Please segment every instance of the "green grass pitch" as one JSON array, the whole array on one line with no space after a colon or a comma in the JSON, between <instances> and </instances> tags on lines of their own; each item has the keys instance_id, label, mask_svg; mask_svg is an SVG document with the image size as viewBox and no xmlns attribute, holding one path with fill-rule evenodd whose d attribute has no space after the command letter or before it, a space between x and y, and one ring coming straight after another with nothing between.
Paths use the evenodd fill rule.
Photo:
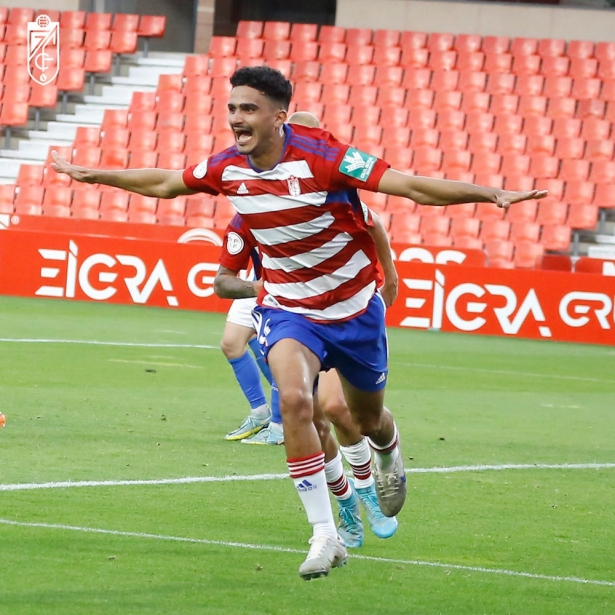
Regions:
<instances>
[{"instance_id":1,"label":"green grass pitch","mask_svg":"<svg viewBox=\"0 0 615 615\"><path fill-rule=\"evenodd\" d=\"M0 301L0 409L8 419L0 434L0 615L220 614L229 615L416 614L487 615L604 615L615 613L615 514L615 352L614 348L390 329L390 377L386 401L398 421L410 488L397 535L384 542L367 531L364 547L351 552L348 566L307 584L296 574L306 552L310 530L289 478L233 480L252 475L286 474L283 447L254 447L224 441L224 434L238 425L249 410L218 347L224 315L144 308L2 297ZM106 484L65 487L52 484L65 481L98 481ZM185 477L201 478L200 482L170 482ZM83 344L74 341L112 342L108 344Z\"/></svg>"}]
</instances>

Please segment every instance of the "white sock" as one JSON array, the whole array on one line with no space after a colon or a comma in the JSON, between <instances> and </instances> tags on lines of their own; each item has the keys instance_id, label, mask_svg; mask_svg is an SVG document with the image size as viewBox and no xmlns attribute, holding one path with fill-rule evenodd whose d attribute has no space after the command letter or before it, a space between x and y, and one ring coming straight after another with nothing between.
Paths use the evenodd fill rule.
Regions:
<instances>
[{"instance_id":1,"label":"white sock","mask_svg":"<svg viewBox=\"0 0 615 615\"><path fill-rule=\"evenodd\" d=\"M269 408L267 404L264 404L256 408L251 409L251 416L256 419L261 420L265 419L269 417L271 413Z\"/></svg>"},{"instance_id":2,"label":"white sock","mask_svg":"<svg viewBox=\"0 0 615 615\"><path fill-rule=\"evenodd\" d=\"M392 440L387 445L383 446L376 445L372 440L368 438L370 446L374 452L375 460L378 467L382 469L390 467L396 460L399 455L399 437L396 425L394 423L394 434Z\"/></svg>"},{"instance_id":3,"label":"white sock","mask_svg":"<svg viewBox=\"0 0 615 615\"><path fill-rule=\"evenodd\" d=\"M363 438L357 443L347 447L340 446L340 450L351 467L353 473L355 488L360 489L369 487L375 482L371 470L371 452L367 438Z\"/></svg>"},{"instance_id":4,"label":"white sock","mask_svg":"<svg viewBox=\"0 0 615 615\"><path fill-rule=\"evenodd\" d=\"M307 515L309 523L313 526L313 536L327 535L333 537L338 536L328 492L324 468L324 453L320 452L306 458L294 459L287 459L290 474Z\"/></svg>"},{"instance_id":5,"label":"white sock","mask_svg":"<svg viewBox=\"0 0 615 615\"><path fill-rule=\"evenodd\" d=\"M352 491L350 484L345 476L342 461L342 457L338 450L337 456L325 464L325 473L327 484L334 496L338 500L346 500L351 497Z\"/></svg>"}]
</instances>

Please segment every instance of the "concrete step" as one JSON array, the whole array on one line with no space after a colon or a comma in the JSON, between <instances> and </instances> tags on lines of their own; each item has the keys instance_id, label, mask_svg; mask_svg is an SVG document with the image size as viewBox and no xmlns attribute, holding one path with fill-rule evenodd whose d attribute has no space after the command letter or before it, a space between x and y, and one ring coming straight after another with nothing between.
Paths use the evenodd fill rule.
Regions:
<instances>
[{"instance_id":1,"label":"concrete step","mask_svg":"<svg viewBox=\"0 0 615 615\"><path fill-rule=\"evenodd\" d=\"M615 245L610 246L606 245L591 245L588 247L588 251L587 255L593 258L607 259L615 259Z\"/></svg>"}]
</instances>

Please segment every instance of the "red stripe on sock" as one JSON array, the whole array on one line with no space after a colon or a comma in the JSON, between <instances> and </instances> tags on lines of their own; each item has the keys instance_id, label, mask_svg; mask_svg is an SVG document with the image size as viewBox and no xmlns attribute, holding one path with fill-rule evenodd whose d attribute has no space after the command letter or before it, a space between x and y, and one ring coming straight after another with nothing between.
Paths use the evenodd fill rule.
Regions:
<instances>
[{"instance_id":1,"label":"red stripe on sock","mask_svg":"<svg viewBox=\"0 0 615 615\"><path fill-rule=\"evenodd\" d=\"M379 447L370 441L369 442L370 447L375 451L380 454L389 454L398 446L399 442L399 437L398 434L392 444L384 448Z\"/></svg>"},{"instance_id":2,"label":"red stripe on sock","mask_svg":"<svg viewBox=\"0 0 615 615\"><path fill-rule=\"evenodd\" d=\"M344 495L347 491L348 487L348 482L346 476L342 474L340 478L335 481L331 482L327 482L327 484L334 496L340 496Z\"/></svg>"},{"instance_id":3,"label":"red stripe on sock","mask_svg":"<svg viewBox=\"0 0 615 615\"><path fill-rule=\"evenodd\" d=\"M301 458L287 459L287 463L291 478L300 478L312 475L324 470L325 463L324 462L325 457L323 451L309 456Z\"/></svg>"},{"instance_id":4,"label":"red stripe on sock","mask_svg":"<svg viewBox=\"0 0 615 615\"><path fill-rule=\"evenodd\" d=\"M372 473L371 470L371 464L372 463L368 462L362 465L356 465L350 464L354 477L360 480L366 480L370 478Z\"/></svg>"}]
</instances>

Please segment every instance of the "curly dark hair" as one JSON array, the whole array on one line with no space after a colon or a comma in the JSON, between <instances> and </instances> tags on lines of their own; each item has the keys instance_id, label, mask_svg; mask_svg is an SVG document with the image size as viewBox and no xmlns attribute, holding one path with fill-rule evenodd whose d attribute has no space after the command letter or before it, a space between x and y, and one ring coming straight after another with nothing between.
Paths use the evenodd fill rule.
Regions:
<instances>
[{"instance_id":1,"label":"curly dark hair","mask_svg":"<svg viewBox=\"0 0 615 615\"><path fill-rule=\"evenodd\" d=\"M277 70L267 66L252 66L238 68L230 79L232 87L243 86L249 86L259 91L272 100L280 104L284 110L288 110L292 95L292 86L282 73Z\"/></svg>"}]
</instances>

